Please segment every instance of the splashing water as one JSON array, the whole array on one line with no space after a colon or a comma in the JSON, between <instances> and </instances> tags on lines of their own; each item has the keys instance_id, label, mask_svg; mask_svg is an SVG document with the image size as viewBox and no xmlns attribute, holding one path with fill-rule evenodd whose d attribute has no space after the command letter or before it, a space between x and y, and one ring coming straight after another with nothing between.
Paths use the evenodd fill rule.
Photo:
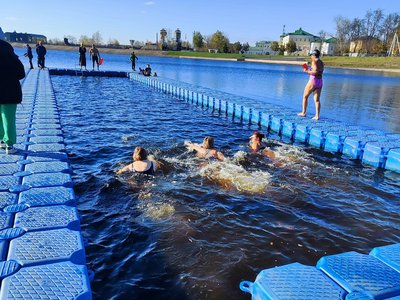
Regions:
<instances>
[{"instance_id":1,"label":"splashing water","mask_svg":"<svg viewBox=\"0 0 400 300\"><path fill-rule=\"evenodd\" d=\"M243 192L254 193L264 193L271 180L271 174L265 171L258 171L250 172L246 170L241 166L234 164L231 160L226 160L222 162L216 161L210 163L200 169L199 174L220 185L227 188L234 188L239 191Z\"/></svg>"}]
</instances>

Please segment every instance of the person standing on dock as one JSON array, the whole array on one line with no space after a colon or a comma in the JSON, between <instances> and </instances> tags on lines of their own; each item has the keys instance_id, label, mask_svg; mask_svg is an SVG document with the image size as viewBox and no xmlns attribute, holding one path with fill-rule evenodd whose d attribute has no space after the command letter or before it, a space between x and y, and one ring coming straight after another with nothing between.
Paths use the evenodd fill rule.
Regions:
<instances>
[{"instance_id":1,"label":"person standing on dock","mask_svg":"<svg viewBox=\"0 0 400 300\"><path fill-rule=\"evenodd\" d=\"M133 50L130 56L130 60L132 64L132 70L135 71L136 60L138 60L138 58L135 54Z\"/></svg>"},{"instance_id":2,"label":"person standing on dock","mask_svg":"<svg viewBox=\"0 0 400 300\"><path fill-rule=\"evenodd\" d=\"M95 47L94 43L91 48L89 53L90 53L92 59L93 67L93 72L94 70L95 62L97 65L97 70L99 70L99 63L100 55L99 50Z\"/></svg>"},{"instance_id":3,"label":"person standing on dock","mask_svg":"<svg viewBox=\"0 0 400 300\"><path fill-rule=\"evenodd\" d=\"M314 92L314 99L316 110L316 115L311 119L319 120L320 110L320 99L323 83L322 76L324 69L324 64L320 58L320 50L316 49L312 51L311 56L312 61L311 64L311 70L305 69L304 72L310 75L309 80L304 90L302 106L302 112L298 113L298 116L305 117L307 109L308 101L308 97Z\"/></svg>"},{"instance_id":4,"label":"person standing on dock","mask_svg":"<svg viewBox=\"0 0 400 300\"><path fill-rule=\"evenodd\" d=\"M79 48L79 63L81 71L83 66L84 67L86 71L87 70L86 65L86 49L82 42Z\"/></svg>"},{"instance_id":5,"label":"person standing on dock","mask_svg":"<svg viewBox=\"0 0 400 300\"><path fill-rule=\"evenodd\" d=\"M29 44L26 44L27 48L27 52L23 55L26 57L28 57L30 65L30 69L34 69L33 67L32 60L33 58L32 49Z\"/></svg>"},{"instance_id":6,"label":"person standing on dock","mask_svg":"<svg viewBox=\"0 0 400 300\"><path fill-rule=\"evenodd\" d=\"M44 69L45 67L45 55L47 54L47 50L46 49L43 45L43 43L44 42L40 41L38 47L37 46L36 50L38 57L38 64L39 68Z\"/></svg>"},{"instance_id":7,"label":"person standing on dock","mask_svg":"<svg viewBox=\"0 0 400 300\"><path fill-rule=\"evenodd\" d=\"M17 149L13 147L16 142L17 135L16 128L16 114L17 104L22 103L22 92L21 85L19 81L25 77L25 71L23 65L16 55L12 46L8 43L0 39L0 148L5 149L7 154L11 154L16 153Z\"/></svg>"}]
</instances>

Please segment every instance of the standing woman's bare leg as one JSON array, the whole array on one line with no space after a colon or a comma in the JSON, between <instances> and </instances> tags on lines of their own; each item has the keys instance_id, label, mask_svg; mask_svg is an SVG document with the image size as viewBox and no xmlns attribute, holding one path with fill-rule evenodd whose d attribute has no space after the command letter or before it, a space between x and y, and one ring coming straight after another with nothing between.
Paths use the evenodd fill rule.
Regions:
<instances>
[{"instance_id":1,"label":"standing woman's bare leg","mask_svg":"<svg viewBox=\"0 0 400 300\"><path fill-rule=\"evenodd\" d=\"M306 86L304 90L302 104L302 112L298 113L298 116L305 117L306 115L307 108L308 104L308 98L312 92L313 90L313 86L312 82L309 81Z\"/></svg>"},{"instance_id":2,"label":"standing woman's bare leg","mask_svg":"<svg viewBox=\"0 0 400 300\"><path fill-rule=\"evenodd\" d=\"M320 103L321 89L316 89L314 92L314 99L316 110L316 112L315 117L312 118L315 120L319 120L320 111L321 105Z\"/></svg>"}]
</instances>

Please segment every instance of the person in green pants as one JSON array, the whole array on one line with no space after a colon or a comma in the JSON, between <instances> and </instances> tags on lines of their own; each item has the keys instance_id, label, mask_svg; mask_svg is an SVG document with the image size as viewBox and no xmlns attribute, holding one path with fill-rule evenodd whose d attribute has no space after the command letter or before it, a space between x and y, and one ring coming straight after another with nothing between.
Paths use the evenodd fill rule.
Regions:
<instances>
[{"instance_id":1,"label":"person in green pants","mask_svg":"<svg viewBox=\"0 0 400 300\"><path fill-rule=\"evenodd\" d=\"M14 146L16 142L16 112L17 104L22 103L22 89L19 81L25 77L25 72L23 64L20 61L14 51L13 47L8 43L0 39L0 148L5 149L7 154L12 154L18 152Z\"/></svg>"}]
</instances>

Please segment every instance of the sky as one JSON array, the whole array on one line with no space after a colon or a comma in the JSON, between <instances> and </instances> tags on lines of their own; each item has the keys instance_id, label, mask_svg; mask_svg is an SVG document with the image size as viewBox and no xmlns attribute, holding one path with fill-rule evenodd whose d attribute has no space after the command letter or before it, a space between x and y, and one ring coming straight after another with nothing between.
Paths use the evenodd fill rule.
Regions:
<instances>
[{"instance_id":1,"label":"sky","mask_svg":"<svg viewBox=\"0 0 400 300\"><path fill-rule=\"evenodd\" d=\"M106 44L111 39L116 39L122 44L129 44L129 40L156 42L156 34L163 28L168 29L172 35L178 27L182 33L182 40L192 42L193 31L198 31L204 36L210 36L218 30L223 32L231 42L247 42L251 45L260 40L277 41L282 33L284 24L286 33L293 32L300 28L316 36L322 30L332 35L336 33L335 24L335 17L340 16L351 18L362 18L368 10L382 9L387 14L396 12L400 14L400 0L335 0L331 1L257 0L138 0L0 0L0 26L4 32L12 31L42 34L50 38L62 39L69 34L79 39L81 35L91 36L98 31Z\"/></svg>"}]
</instances>

